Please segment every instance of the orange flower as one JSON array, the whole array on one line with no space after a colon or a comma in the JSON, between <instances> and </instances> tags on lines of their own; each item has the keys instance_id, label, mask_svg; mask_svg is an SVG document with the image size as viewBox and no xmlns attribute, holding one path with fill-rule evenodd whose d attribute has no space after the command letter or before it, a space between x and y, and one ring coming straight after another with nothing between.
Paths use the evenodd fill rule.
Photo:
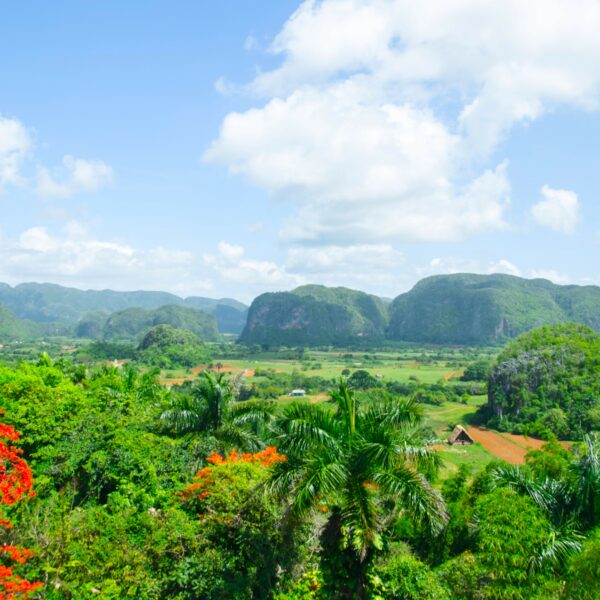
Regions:
<instances>
[{"instance_id":1,"label":"orange flower","mask_svg":"<svg viewBox=\"0 0 600 600\"><path fill-rule=\"evenodd\" d=\"M207 459L209 465L198 472L193 483L186 487L179 495L185 501L194 497L205 498L209 497L209 492L205 489L215 482L212 476L212 469L221 465L240 463L251 463L258 464L265 467L270 467L278 462L282 462L287 460L285 456L278 453L275 447L269 446L262 451L254 453L240 453L233 449L228 456L224 457L216 452L211 452Z\"/></svg>"}]
</instances>

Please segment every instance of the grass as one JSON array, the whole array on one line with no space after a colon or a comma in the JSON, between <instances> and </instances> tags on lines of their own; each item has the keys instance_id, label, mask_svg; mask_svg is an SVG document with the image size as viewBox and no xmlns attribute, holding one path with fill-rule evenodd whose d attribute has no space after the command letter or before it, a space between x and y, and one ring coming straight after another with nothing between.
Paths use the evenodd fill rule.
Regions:
<instances>
[{"instance_id":1,"label":"grass","mask_svg":"<svg viewBox=\"0 0 600 600\"><path fill-rule=\"evenodd\" d=\"M467 404L448 402L444 403L440 406L425 405L425 414L426 422L435 432L439 439L445 441L450 433L450 426L467 423L470 416L474 414L478 407L486 402L485 396L477 396L471 398ZM439 477L443 479L457 472L461 465L466 465L470 468L472 473L479 471L491 460L496 458L478 442L468 446L450 446L444 445L438 450L443 461L443 466Z\"/></svg>"}]
</instances>

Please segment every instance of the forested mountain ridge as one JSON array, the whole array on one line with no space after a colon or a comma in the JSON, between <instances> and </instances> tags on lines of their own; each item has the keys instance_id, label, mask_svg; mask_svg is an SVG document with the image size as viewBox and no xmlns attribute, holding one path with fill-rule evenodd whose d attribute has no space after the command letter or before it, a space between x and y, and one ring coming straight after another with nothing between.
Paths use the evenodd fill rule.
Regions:
<instances>
[{"instance_id":1,"label":"forested mountain ridge","mask_svg":"<svg viewBox=\"0 0 600 600\"><path fill-rule=\"evenodd\" d=\"M581 323L600 331L600 287L594 286L558 285L543 279L527 279L501 274L487 275L465 274L433 276L420 281L408 292L397 297L390 307L391 316L387 332L388 339L425 343L476 344L492 343L514 337L535 327L571 321Z\"/></svg>"},{"instance_id":2,"label":"forested mountain ridge","mask_svg":"<svg viewBox=\"0 0 600 600\"><path fill-rule=\"evenodd\" d=\"M214 317L220 333L241 334L241 342L280 345L343 345L363 341L388 340L438 344L496 344L539 326L568 322L582 323L600 332L600 286L557 285L542 279L527 279L506 275L453 274L433 276L420 281L408 292L401 294L392 301L348 288L305 285L288 292L262 294L255 299L250 310L237 300L194 297L182 298L166 292L128 292L81 290L50 284L27 283L12 287L0 283L0 303L12 312L14 318L4 317L6 331L21 331L17 338L66 333L73 330L81 337L113 339L136 337L154 325L166 324L179 328L189 328L202 339L215 339L209 325L194 324L185 317L186 310L199 310ZM179 307L184 311L165 315L156 322L143 311L165 311L164 306ZM16 324L14 317L28 322Z\"/></svg>"},{"instance_id":3,"label":"forested mountain ridge","mask_svg":"<svg viewBox=\"0 0 600 600\"><path fill-rule=\"evenodd\" d=\"M124 292L109 290L83 290L46 283L25 283L12 287L4 283L0 283L0 302L12 311L17 317L43 323L53 322L74 324L91 313L111 313L131 308L141 308L152 310L168 305L183 305L193 307L215 316L222 333L240 333L244 326L247 307L239 301L227 298L219 299L196 297L183 298L167 292L147 291Z\"/></svg>"},{"instance_id":4,"label":"forested mountain ridge","mask_svg":"<svg viewBox=\"0 0 600 600\"><path fill-rule=\"evenodd\" d=\"M167 325L173 328L189 331L197 336L203 341L216 341L220 338L219 331L215 317L201 310L192 307L169 304L153 310L141 308L130 308L107 315L95 313L80 321L76 329L76 334L81 337L89 337L112 341L117 340L133 340L138 341L151 329L160 325Z\"/></svg>"},{"instance_id":5,"label":"forested mountain ridge","mask_svg":"<svg viewBox=\"0 0 600 600\"><path fill-rule=\"evenodd\" d=\"M240 338L240 342L280 345L290 345L347 344L363 339L375 340L383 338L388 319L387 307L383 301L377 297L358 291L340 287L336 288L314 285L306 285L289 292L266 293L255 299L249 310L247 324Z\"/></svg>"}]
</instances>

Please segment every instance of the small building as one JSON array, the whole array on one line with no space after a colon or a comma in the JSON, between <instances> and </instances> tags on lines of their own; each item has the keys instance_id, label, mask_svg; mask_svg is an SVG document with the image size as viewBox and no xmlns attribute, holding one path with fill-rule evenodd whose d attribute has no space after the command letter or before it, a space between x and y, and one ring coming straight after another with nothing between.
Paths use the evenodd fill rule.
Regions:
<instances>
[{"instance_id":1,"label":"small building","mask_svg":"<svg viewBox=\"0 0 600 600\"><path fill-rule=\"evenodd\" d=\"M448 438L448 444L453 445L470 445L474 443L474 441L463 427L458 424Z\"/></svg>"},{"instance_id":2,"label":"small building","mask_svg":"<svg viewBox=\"0 0 600 600\"><path fill-rule=\"evenodd\" d=\"M294 397L302 397L306 396L306 391L302 389L296 389L287 394L289 395L287 396Z\"/></svg>"}]
</instances>

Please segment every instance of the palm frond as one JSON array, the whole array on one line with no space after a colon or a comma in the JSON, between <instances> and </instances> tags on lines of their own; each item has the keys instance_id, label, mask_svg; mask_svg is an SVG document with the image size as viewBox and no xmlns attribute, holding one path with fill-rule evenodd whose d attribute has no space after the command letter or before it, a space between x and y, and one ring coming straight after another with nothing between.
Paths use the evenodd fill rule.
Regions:
<instances>
[{"instance_id":1,"label":"palm frond","mask_svg":"<svg viewBox=\"0 0 600 600\"><path fill-rule=\"evenodd\" d=\"M300 458L292 456L286 461L278 463L274 466L267 487L275 496L288 502L290 515L295 519L301 518L313 509L319 501L342 490L348 478L348 473L343 465L335 457L324 452L317 456Z\"/></svg>"},{"instance_id":2,"label":"palm frond","mask_svg":"<svg viewBox=\"0 0 600 600\"><path fill-rule=\"evenodd\" d=\"M214 431L213 435L227 446L252 452L256 452L264 445L258 435L244 427L240 427L232 423L225 423L222 427Z\"/></svg>"},{"instance_id":3,"label":"palm frond","mask_svg":"<svg viewBox=\"0 0 600 600\"><path fill-rule=\"evenodd\" d=\"M274 417L277 412L277 407L272 401L254 400L250 400L242 402L237 402L232 404L229 409L229 417L233 423L240 425L249 424L253 425L264 424L268 422Z\"/></svg>"},{"instance_id":4,"label":"palm frond","mask_svg":"<svg viewBox=\"0 0 600 600\"><path fill-rule=\"evenodd\" d=\"M546 478L542 480L536 480L532 478L517 466L497 467L492 473L492 484L496 487L505 486L521 494L529 496L537 506L544 510L555 524L559 525L565 522L573 512L573 505L575 501L572 490L569 484L563 481Z\"/></svg>"},{"instance_id":5,"label":"palm frond","mask_svg":"<svg viewBox=\"0 0 600 600\"><path fill-rule=\"evenodd\" d=\"M330 398L336 402L338 409L337 417L343 420L345 427L347 436L352 437L356 430L357 406L357 400L353 391L349 389L344 379L340 378L337 389L330 390Z\"/></svg>"},{"instance_id":6,"label":"palm frond","mask_svg":"<svg viewBox=\"0 0 600 600\"><path fill-rule=\"evenodd\" d=\"M378 532L379 524L377 507L374 500L372 492L369 488L368 483L362 480L351 478L346 486L341 509L343 523L349 530L351 543L357 552L362 561L365 557L369 547L381 548L381 542Z\"/></svg>"},{"instance_id":7,"label":"palm frond","mask_svg":"<svg viewBox=\"0 0 600 600\"><path fill-rule=\"evenodd\" d=\"M374 427L378 428L382 426L404 427L409 426L413 427L421 423L423 419L423 412L421 407L413 398L399 398L389 395L384 395L376 399L367 409L363 411L360 417L361 421L361 429L368 430Z\"/></svg>"},{"instance_id":8,"label":"palm frond","mask_svg":"<svg viewBox=\"0 0 600 600\"><path fill-rule=\"evenodd\" d=\"M403 503L403 507L415 521L425 524L433 533L437 533L448 523L448 514L443 500L439 493L435 491L425 477L408 465L400 465L392 471L385 471L375 474L373 481L387 493L400 498Z\"/></svg>"},{"instance_id":9,"label":"palm frond","mask_svg":"<svg viewBox=\"0 0 600 600\"><path fill-rule=\"evenodd\" d=\"M547 564L554 566L565 564L571 556L580 552L582 547L582 543L585 538L575 531L552 531L549 535L543 547L538 554L531 558L529 568L532 572L542 569Z\"/></svg>"},{"instance_id":10,"label":"palm frond","mask_svg":"<svg viewBox=\"0 0 600 600\"><path fill-rule=\"evenodd\" d=\"M161 414L160 419L171 429L177 433L188 433L202 431L206 429L207 425L207 408L204 402L194 397L186 396L181 396L174 399L171 404L171 407Z\"/></svg>"},{"instance_id":11,"label":"palm frond","mask_svg":"<svg viewBox=\"0 0 600 600\"><path fill-rule=\"evenodd\" d=\"M332 411L321 406L303 403L295 403L285 408L283 413L275 422L275 442L278 448L287 454L302 454L309 450L319 447L337 448L340 429L340 425Z\"/></svg>"}]
</instances>

